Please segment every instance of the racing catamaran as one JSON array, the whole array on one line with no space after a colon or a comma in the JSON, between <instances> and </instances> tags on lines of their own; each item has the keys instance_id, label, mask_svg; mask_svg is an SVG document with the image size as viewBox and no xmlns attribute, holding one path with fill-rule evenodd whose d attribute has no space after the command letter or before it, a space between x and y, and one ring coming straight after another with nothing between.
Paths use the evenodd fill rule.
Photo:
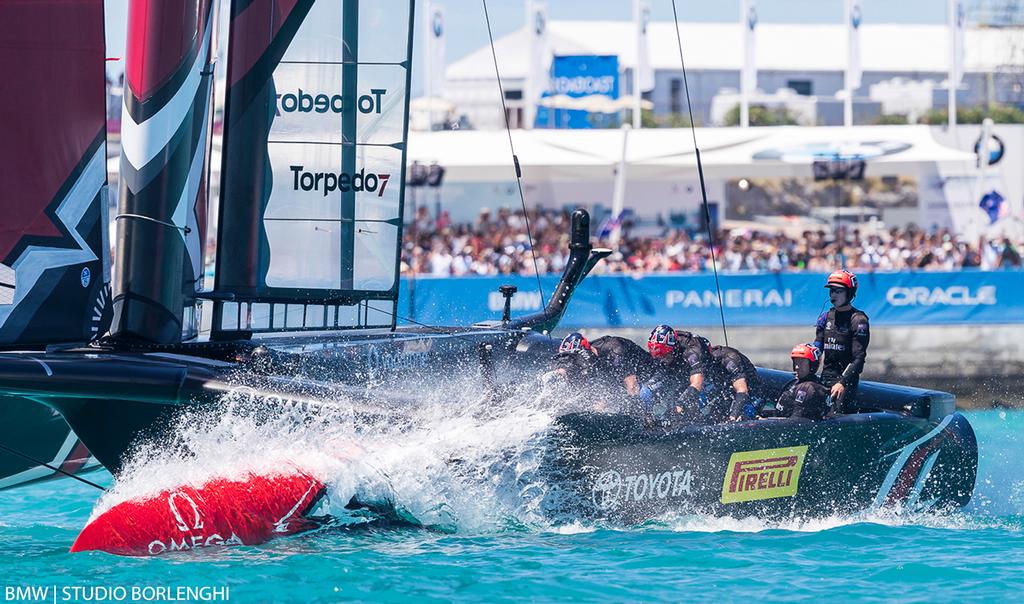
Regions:
<instances>
[{"instance_id":1,"label":"racing catamaran","mask_svg":"<svg viewBox=\"0 0 1024 604\"><path fill-rule=\"evenodd\" d=\"M0 350L21 350L23 358L36 358L43 369L46 348L83 344L106 332L110 323L110 268L107 229L107 210L105 66L102 4L95 2L13 3L5 7L0 26L6 79L11 85L0 98L4 134L0 139L0 182L4 186L0 227ZM97 466L85 448L59 414L25 397L3 397L0 415L0 489Z\"/></svg>"},{"instance_id":2,"label":"racing catamaran","mask_svg":"<svg viewBox=\"0 0 1024 604\"><path fill-rule=\"evenodd\" d=\"M375 400L402 401L411 406L436 381L439 367L458 367L476 379L481 391L500 396L502 384L536 378L557 348L551 336L575 288L607 251L592 248L587 212L573 214L569 260L559 285L542 312L519 318L510 317L507 288L504 318L463 328L397 327L399 255L403 222L413 13L412 1L236 0L231 5L221 191L215 285L209 292L201 288L211 105L213 11L208 0L192 0L186 12L178 4L133 0L130 11L113 318L108 335L88 346L0 353L0 386L5 404L58 410L100 463L117 476L135 444L164 435L181 410L211 405L240 384L278 405L320 405L337 391L366 402L356 415L373 418ZM821 422L787 419L654 430L632 416L589 412L564 413L550 439L548 461L574 515L635 522L669 511L768 516L821 515L887 506L923 509L963 506L972 497L978 450L970 425L955 409L953 397L945 393L863 382L859 401L861 413ZM200 300L212 305L212 331L199 335ZM765 381L777 391L789 377L782 372L760 370ZM364 383L371 374L377 385L369 395Z\"/></svg>"}]
</instances>

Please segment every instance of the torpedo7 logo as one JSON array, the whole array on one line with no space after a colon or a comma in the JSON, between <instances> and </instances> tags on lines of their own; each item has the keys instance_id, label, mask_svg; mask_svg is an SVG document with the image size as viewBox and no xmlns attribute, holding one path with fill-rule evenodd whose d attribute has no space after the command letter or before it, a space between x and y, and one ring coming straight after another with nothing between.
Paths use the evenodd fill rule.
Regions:
<instances>
[{"instance_id":1,"label":"torpedo7 logo","mask_svg":"<svg viewBox=\"0 0 1024 604\"><path fill-rule=\"evenodd\" d=\"M293 189L297 191L322 191L322 196L327 197L331 192L338 191L345 193L350 191L359 192L377 192L377 197L383 197L386 186L390 178L390 174L366 173L365 168L355 173L311 172L304 171L304 166L291 165L290 169L294 175Z\"/></svg>"}]
</instances>

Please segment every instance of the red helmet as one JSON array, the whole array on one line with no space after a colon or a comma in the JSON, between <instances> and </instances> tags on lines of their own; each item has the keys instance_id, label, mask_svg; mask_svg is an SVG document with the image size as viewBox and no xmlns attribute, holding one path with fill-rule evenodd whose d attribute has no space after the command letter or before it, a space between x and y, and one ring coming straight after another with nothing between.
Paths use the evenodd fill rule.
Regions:
<instances>
[{"instance_id":1,"label":"red helmet","mask_svg":"<svg viewBox=\"0 0 1024 604\"><path fill-rule=\"evenodd\" d=\"M791 354L791 359L796 359L800 358L809 360L813 366L819 362L821 357L821 350L813 344L807 343L805 344L799 344L792 349Z\"/></svg>"},{"instance_id":2,"label":"red helmet","mask_svg":"<svg viewBox=\"0 0 1024 604\"><path fill-rule=\"evenodd\" d=\"M831 273L828 277L825 285L826 289L835 286L844 287L850 291L850 297L855 296L858 286L857 278L855 274L846 270L838 270Z\"/></svg>"},{"instance_id":3,"label":"red helmet","mask_svg":"<svg viewBox=\"0 0 1024 604\"><path fill-rule=\"evenodd\" d=\"M657 326L651 333L648 342L648 349L652 357L657 358L662 358L671 354L677 345L678 339L676 331L670 326L663 324Z\"/></svg>"}]
</instances>

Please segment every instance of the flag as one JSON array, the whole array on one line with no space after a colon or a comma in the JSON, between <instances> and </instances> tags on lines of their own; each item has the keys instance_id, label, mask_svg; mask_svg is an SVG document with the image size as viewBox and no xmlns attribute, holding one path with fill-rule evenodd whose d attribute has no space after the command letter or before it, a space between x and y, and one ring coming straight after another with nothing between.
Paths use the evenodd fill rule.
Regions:
<instances>
[{"instance_id":1,"label":"flag","mask_svg":"<svg viewBox=\"0 0 1024 604\"><path fill-rule=\"evenodd\" d=\"M1005 201L1004 197L996 191L992 190L984 195L979 203L979 207L987 213L991 224L995 224L999 219L1006 217L1009 213L1009 208Z\"/></svg>"},{"instance_id":2,"label":"flag","mask_svg":"<svg viewBox=\"0 0 1024 604\"><path fill-rule=\"evenodd\" d=\"M744 28L743 48L744 54L740 88L743 95L748 95L756 91L757 85L756 42L756 29L758 21L756 9L755 0L741 0L741 18Z\"/></svg>"},{"instance_id":3,"label":"flag","mask_svg":"<svg viewBox=\"0 0 1024 604\"><path fill-rule=\"evenodd\" d=\"M549 84L550 60L547 44L547 19L546 4L531 0L527 4L527 24L529 40L529 66L524 89L524 117L525 127L530 128L534 126L538 100L547 91Z\"/></svg>"},{"instance_id":4,"label":"flag","mask_svg":"<svg viewBox=\"0 0 1024 604\"><path fill-rule=\"evenodd\" d=\"M445 56L445 29L443 7L431 2L428 6L429 34L427 41L427 55L429 63L427 70L429 80L427 92L427 97L441 97L444 88L446 63Z\"/></svg>"},{"instance_id":5,"label":"flag","mask_svg":"<svg viewBox=\"0 0 1024 604\"><path fill-rule=\"evenodd\" d=\"M601 222L598 228L597 233L598 239L606 240L611 238L613 233L620 230L625 221L633 217L634 211L628 208L622 210L617 217L611 213L606 216Z\"/></svg>"},{"instance_id":6,"label":"flag","mask_svg":"<svg viewBox=\"0 0 1024 604\"><path fill-rule=\"evenodd\" d=\"M651 91L655 86L655 78L653 69L650 63L649 52L648 31L650 20L650 4L648 0L634 0L636 4L637 52L638 54L636 76L638 78L639 90L633 91L637 94Z\"/></svg>"},{"instance_id":7,"label":"flag","mask_svg":"<svg viewBox=\"0 0 1024 604\"><path fill-rule=\"evenodd\" d=\"M949 11L952 45L952 51L949 80L952 87L959 87L964 75L964 36L966 16L966 11L963 0L949 0Z\"/></svg>"},{"instance_id":8,"label":"flag","mask_svg":"<svg viewBox=\"0 0 1024 604\"><path fill-rule=\"evenodd\" d=\"M847 89L851 91L858 89L861 85L862 74L860 44L860 29L862 22L861 0L846 0L847 61L845 77Z\"/></svg>"}]
</instances>

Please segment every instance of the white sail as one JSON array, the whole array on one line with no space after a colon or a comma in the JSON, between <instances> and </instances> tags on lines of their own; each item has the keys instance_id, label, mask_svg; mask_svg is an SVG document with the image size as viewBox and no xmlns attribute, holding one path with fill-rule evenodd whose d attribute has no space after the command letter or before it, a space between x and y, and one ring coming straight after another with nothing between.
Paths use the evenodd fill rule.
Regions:
<instances>
[{"instance_id":1,"label":"white sail","mask_svg":"<svg viewBox=\"0 0 1024 604\"><path fill-rule=\"evenodd\" d=\"M229 60L215 292L232 300L215 303L212 335L220 337L235 331L393 326L397 292L411 57L413 0L268 0L264 4L235 0L232 7L232 33Z\"/></svg>"}]
</instances>

